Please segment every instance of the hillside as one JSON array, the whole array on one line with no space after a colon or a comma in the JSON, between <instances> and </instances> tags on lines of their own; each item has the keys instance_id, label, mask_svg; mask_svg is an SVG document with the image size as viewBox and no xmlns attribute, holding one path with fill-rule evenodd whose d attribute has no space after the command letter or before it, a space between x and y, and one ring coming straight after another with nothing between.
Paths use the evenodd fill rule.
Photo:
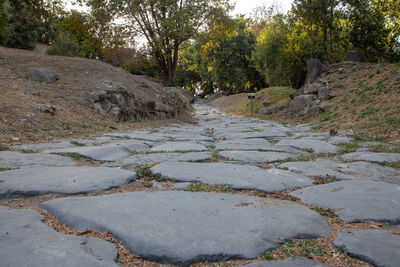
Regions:
<instances>
[{"instance_id":1,"label":"hillside","mask_svg":"<svg viewBox=\"0 0 400 267\"><path fill-rule=\"evenodd\" d=\"M400 64L377 64L345 62L340 64L330 65L327 71L323 76L328 80L331 92L335 97L321 104L331 106L330 111L314 116L307 116L301 120L295 120L289 119L287 109L276 114L266 115L258 113L254 115L266 119L295 123L302 123L306 122L314 124L314 130L319 131L331 130L342 131L348 134L357 136L359 139L389 142L395 144L400 144ZM255 111L263 110L263 103L268 103L268 108L270 108L289 101L290 89L276 87L262 90L256 94ZM210 104L231 113L242 115L249 115L250 111L247 95L243 94L239 99L235 96L226 96L213 100Z\"/></svg>"},{"instance_id":2,"label":"hillside","mask_svg":"<svg viewBox=\"0 0 400 267\"><path fill-rule=\"evenodd\" d=\"M179 93L180 99L171 99L170 92L161 85L99 61L77 58L44 55L37 51L29 51L0 47L0 144L5 144L31 142L37 142L61 137L78 136L82 137L103 132L130 127L139 127L146 123L160 124L158 119L187 118L187 104ZM135 119L119 124L109 113L96 110L90 98L92 91L107 90L111 87L125 88L134 100L132 104L135 108ZM57 71L59 79L54 83L44 83L28 80L28 72L31 67L40 67L53 69ZM52 105L56 108L56 112L53 116L40 109L42 105Z\"/></svg>"}]
</instances>

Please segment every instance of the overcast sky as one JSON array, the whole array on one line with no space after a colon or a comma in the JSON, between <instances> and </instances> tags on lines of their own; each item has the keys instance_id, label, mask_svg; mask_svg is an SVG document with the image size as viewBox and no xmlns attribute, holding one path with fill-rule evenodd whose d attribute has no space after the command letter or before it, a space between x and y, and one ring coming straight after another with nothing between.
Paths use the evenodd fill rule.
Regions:
<instances>
[{"instance_id":1,"label":"overcast sky","mask_svg":"<svg viewBox=\"0 0 400 267\"><path fill-rule=\"evenodd\" d=\"M242 14L249 15L252 11L256 7L264 5L269 6L274 2L278 3L281 7L282 11L285 13L289 10L293 1L294 0L231 0L232 3L236 2L234 13L235 14ZM77 5L72 5L73 0L69 0L71 1L65 1L70 3L67 3L67 8L70 9L75 9L82 10L82 8Z\"/></svg>"}]
</instances>

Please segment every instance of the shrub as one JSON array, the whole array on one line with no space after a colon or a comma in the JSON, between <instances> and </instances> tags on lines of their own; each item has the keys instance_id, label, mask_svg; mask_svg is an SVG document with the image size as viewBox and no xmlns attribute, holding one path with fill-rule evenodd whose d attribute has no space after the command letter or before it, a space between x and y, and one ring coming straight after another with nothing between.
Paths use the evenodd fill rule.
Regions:
<instances>
[{"instance_id":1,"label":"shrub","mask_svg":"<svg viewBox=\"0 0 400 267\"><path fill-rule=\"evenodd\" d=\"M75 42L72 36L68 34L60 34L50 48L46 51L48 55L52 55L71 56L69 57L77 56L81 56L79 47Z\"/></svg>"},{"instance_id":2,"label":"shrub","mask_svg":"<svg viewBox=\"0 0 400 267\"><path fill-rule=\"evenodd\" d=\"M10 33L9 20L8 15L5 9L5 2L4 0L0 0L0 45L5 45L7 44Z\"/></svg>"}]
</instances>

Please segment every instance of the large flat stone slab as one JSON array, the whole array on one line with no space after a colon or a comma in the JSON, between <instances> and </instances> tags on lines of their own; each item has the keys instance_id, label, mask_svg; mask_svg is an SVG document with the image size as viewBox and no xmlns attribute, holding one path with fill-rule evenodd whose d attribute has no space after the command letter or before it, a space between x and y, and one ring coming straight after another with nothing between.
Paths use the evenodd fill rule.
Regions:
<instances>
[{"instance_id":1,"label":"large flat stone slab","mask_svg":"<svg viewBox=\"0 0 400 267\"><path fill-rule=\"evenodd\" d=\"M72 194L84 193L107 189L123 185L136 178L136 173L125 170L111 168L95 167L38 167L36 168L26 168L0 172L0 196L8 197L22 195L39 195L51 193Z\"/></svg>"},{"instance_id":2,"label":"large flat stone slab","mask_svg":"<svg viewBox=\"0 0 400 267\"><path fill-rule=\"evenodd\" d=\"M337 153L338 149L338 147L327 142L319 140L306 138L302 138L304 139L285 139L278 142L277 145L284 146L290 146L301 149L311 149L313 150L315 154L333 153Z\"/></svg>"},{"instance_id":3,"label":"large flat stone slab","mask_svg":"<svg viewBox=\"0 0 400 267\"><path fill-rule=\"evenodd\" d=\"M309 259L304 258L300 257L293 257L280 261L267 261L255 262L248 264L242 266L244 267L329 267L328 265L322 264Z\"/></svg>"},{"instance_id":4,"label":"large flat stone slab","mask_svg":"<svg viewBox=\"0 0 400 267\"><path fill-rule=\"evenodd\" d=\"M337 237L334 241L334 245L340 247L344 247L344 250L348 252L350 256L357 258L370 263L375 266L398 267L400 258L400 235L396 234L392 234L392 232L383 230L355 229L353 228L345 228Z\"/></svg>"},{"instance_id":5,"label":"large flat stone slab","mask_svg":"<svg viewBox=\"0 0 400 267\"><path fill-rule=\"evenodd\" d=\"M175 181L192 182L199 182L213 184L226 184L235 189L246 189L263 191L268 193L272 192L281 191L292 188L307 186L312 185L313 181L302 175L278 169L271 169L265 170L255 166L244 165L223 163L200 163L178 162L163 162L151 168L152 173L160 173L162 177Z\"/></svg>"},{"instance_id":6,"label":"large flat stone slab","mask_svg":"<svg viewBox=\"0 0 400 267\"><path fill-rule=\"evenodd\" d=\"M126 140L128 141L115 142L102 146L87 146L79 147L79 146L44 151L47 153L76 153L84 157L99 161L116 161L127 157L133 152L145 152L149 150L150 146L142 141L132 140Z\"/></svg>"},{"instance_id":7,"label":"large flat stone slab","mask_svg":"<svg viewBox=\"0 0 400 267\"><path fill-rule=\"evenodd\" d=\"M0 168L20 168L27 167L50 166L59 166L57 167L66 166L73 166L76 164L72 159L56 155L43 154L35 153L26 153L6 151L0 151Z\"/></svg>"},{"instance_id":8,"label":"large flat stone slab","mask_svg":"<svg viewBox=\"0 0 400 267\"><path fill-rule=\"evenodd\" d=\"M169 141L171 142L166 142L159 145L156 145L149 150L155 152L160 151L171 152L188 151L197 152L202 151L206 151L207 149L205 146L194 142L189 142Z\"/></svg>"},{"instance_id":9,"label":"large flat stone slab","mask_svg":"<svg viewBox=\"0 0 400 267\"><path fill-rule=\"evenodd\" d=\"M101 146L97 147L73 147L48 151L45 152L57 154L58 153L76 153L84 157L98 161L115 161L129 156L129 152L125 148L116 146Z\"/></svg>"},{"instance_id":10,"label":"large flat stone slab","mask_svg":"<svg viewBox=\"0 0 400 267\"><path fill-rule=\"evenodd\" d=\"M119 266L116 262L118 251L112 243L96 238L89 237L89 238L65 235L56 231L42 223L43 217L38 211L30 210L21 210L9 209L0 205L0 258L1 266L9 266L28 267L32 266L51 267L57 266L66 267L95 266L102 266L106 267L113 266Z\"/></svg>"},{"instance_id":11,"label":"large flat stone slab","mask_svg":"<svg viewBox=\"0 0 400 267\"><path fill-rule=\"evenodd\" d=\"M140 140L158 142L164 142L169 140L171 138L163 134L157 133L149 131L133 131L135 132L125 133L110 133L105 135L107 136L121 138L137 139Z\"/></svg>"},{"instance_id":12,"label":"large flat stone slab","mask_svg":"<svg viewBox=\"0 0 400 267\"><path fill-rule=\"evenodd\" d=\"M220 154L223 157L230 158L228 159L235 160L239 160L248 163L272 162L274 162L286 159L292 158L296 158L296 156L292 154L276 152L271 152L249 151L221 151Z\"/></svg>"},{"instance_id":13,"label":"large flat stone slab","mask_svg":"<svg viewBox=\"0 0 400 267\"><path fill-rule=\"evenodd\" d=\"M311 205L324 208L336 210L339 217L346 222L352 222L371 221L384 222L392 224L396 224L400 223L400 186L386 183L369 181L355 180L343 181L309 187L291 192L290 195L294 196Z\"/></svg>"},{"instance_id":14,"label":"large flat stone slab","mask_svg":"<svg viewBox=\"0 0 400 267\"><path fill-rule=\"evenodd\" d=\"M57 199L42 203L41 207L51 212L64 223L82 230L87 228L100 231L109 231L135 254L150 260L176 264L180 266L201 261L217 261L235 258L256 259L259 254L279 246L281 239L290 238L314 238L328 234L332 231L326 221L318 214L304 206L281 200L264 199L236 194L197 193L178 191L160 191L158 192L132 192L94 197Z\"/></svg>"},{"instance_id":15,"label":"large flat stone slab","mask_svg":"<svg viewBox=\"0 0 400 267\"><path fill-rule=\"evenodd\" d=\"M384 153L364 152L352 152L354 153L350 153L342 155L342 159L350 161L366 161L379 163L392 162L400 161L400 153Z\"/></svg>"},{"instance_id":16,"label":"large flat stone slab","mask_svg":"<svg viewBox=\"0 0 400 267\"><path fill-rule=\"evenodd\" d=\"M133 168L138 166L145 165L153 163L158 163L168 161L173 161L192 162L203 161L212 158L211 154L207 152L191 152L187 153L157 153L143 154L139 154L125 158L119 161L105 163L101 166L110 167L118 167Z\"/></svg>"},{"instance_id":17,"label":"large flat stone slab","mask_svg":"<svg viewBox=\"0 0 400 267\"><path fill-rule=\"evenodd\" d=\"M264 139L256 138L254 139L249 139L227 140L222 140L216 143L215 150L222 151L236 150L237 151L269 151L284 152L298 155L301 154L306 155L310 154L293 147L289 146L280 146L274 145Z\"/></svg>"},{"instance_id":18,"label":"large flat stone slab","mask_svg":"<svg viewBox=\"0 0 400 267\"><path fill-rule=\"evenodd\" d=\"M321 160L323 161L309 162L286 162L278 166L282 168L286 168L291 171L309 176L320 176L330 178L334 177L336 179L341 180L362 179L376 181L382 181L384 182L400 184L400 171L393 168L387 167L372 163L366 162L339 163L331 160Z\"/></svg>"}]
</instances>

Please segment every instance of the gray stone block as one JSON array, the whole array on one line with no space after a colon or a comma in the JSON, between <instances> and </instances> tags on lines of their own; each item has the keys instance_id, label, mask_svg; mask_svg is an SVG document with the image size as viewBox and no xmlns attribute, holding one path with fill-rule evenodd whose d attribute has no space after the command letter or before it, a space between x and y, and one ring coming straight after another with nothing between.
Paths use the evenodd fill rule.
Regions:
<instances>
[{"instance_id":1,"label":"gray stone block","mask_svg":"<svg viewBox=\"0 0 400 267\"><path fill-rule=\"evenodd\" d=\"M392 162L400 161L400 153L384 153L364 152L352 152L354 153L350 153L342 155L341 158L345 160L352 161L366 161L379 163Z\"/></svg>"},{"instance_id":2,"label":"gray stone block","mask_svg":"<svg viewBox=\"0 0 400 267\"><path fill-rule=\"evenodd\" d=\"M400 186L379 182L355 180L349 180L343 181L309 187L291 192L290 195L299 198L303 201L313 206L329 209L338 210L337 214L343 220L347 222L357 222L370 221L383 222L391 224L400 224L400 197Z\"/></svg>"},{"instance_id":3,"label":"gray stone block","mask_svg":"<svg viewBox=\"0 0 400 267\"><path fill-rule=\"evenodd\" d=\"M54 83L57 81L58 77L58 75L56 71L52 69L34 67L29 69L29 75L28 73L29 80L40 82L49 83Z\"/></svg>"},{"instance_id":4,"label":"gray stone block","mask_svg":"<svg viewBox=\"0 0 400 267\"><path fill-rule=\"evenodd\" d=\"M33 153L26 153L7 151L0 151L0 168L15 168L34 167L49 166L57 167L70 166L74 166L75 162L72 159L56 155L43 154Z\"/></svg>"},{"instance_id":5,"label":"gray stone block","mask_svg":"<svg viewBox=\"0 0 400 267\"><path fill-rule=\"evenodd\" d=\"M41 208L48 210L64 223L82 230L89 228L93 230L102 232L109 231L116 238L127 246L134 254L146 259L167 263L177 264L181 266L196 262L207 261L218 261L236 258L253 259L266 250L278 247L282 239L289 238L315 238L329 234L331 230L328 224L320 215L304 206L281 200L265 199L240 195L208 193L199 193L176 191L160 191L158 192L134 192L93 197L56 199L41 204Z\"/></svg>"},{"instance_id":6,"label":"gray stone block","mask_svg":"<svg viewBox=\"0 0 400 267\"><path fill-rule=\"evenodd\" d=\"M399 267L400 251L400 235L391 233L393 232L382 230L360 229L349 228L345 228L336 238L334 241L334 245L338 247L344 247L344 250L348 252L350 256L357 258L370 263L375 266L395 267Z\"/></svg>"},{"instance_id":7,"label":"gray stone block","mask_svg":"<svg viewBox=\"0 0 400 267\"><path fill-rule=\"evenodd\" d=\"M125 170L99 167L42 167L40 168L25 168L16 170L4 171L0 172L0 196L7 197L23 195L39 195L52 193L69 194L73 194L84 193L107 189L123 185L136 178L136 173Z\"/></svg>"},{"instance_id":8,"label":"gray stone block","mask_svg":"<svg viewBox=\"0 0 400 267\"><path fill-rule=\"evenodd\" d=\"M296 158L296 156L291 154L286 153L272 152L247 151L221 151L220 154L223 158L224 157L234 160L239 160L248 163L274 162L286 159L292 158Z\"/></svg>"},{"instance_id":9,"label":"gray stone block","mask_svg":"<svg viewBox=\"0 0 400 267\"><path fill-rule=\"evenodd\" d=\"M38 211L32 210L15 210L0 206L0 258L1 266L8 266L29 267L33 266L50 267L58 266L63 267L97 266L101 267L120 266L116 263L118 252L114 244L97 238L88 237L90 238L66 235L62 234L43 224L43 217Z\"/></svg>"},{"instance_id":10,"label":"gray stone block","mask_svg":"<svg viewBox=\"0 0 400 267\"><path fill-rule=\"evenodd\" d=\"M175 162L163 162L151 168L153 173L160 173L162 177L175 181L190 182L198 182L214 184L226 184L235 189L246 189L263 191L269 193L299 187L312 185L313 181L305 176L278 169L271 169L265 170L255 166L223 163L197 163Z\"/></svg>"}]
</instances>

